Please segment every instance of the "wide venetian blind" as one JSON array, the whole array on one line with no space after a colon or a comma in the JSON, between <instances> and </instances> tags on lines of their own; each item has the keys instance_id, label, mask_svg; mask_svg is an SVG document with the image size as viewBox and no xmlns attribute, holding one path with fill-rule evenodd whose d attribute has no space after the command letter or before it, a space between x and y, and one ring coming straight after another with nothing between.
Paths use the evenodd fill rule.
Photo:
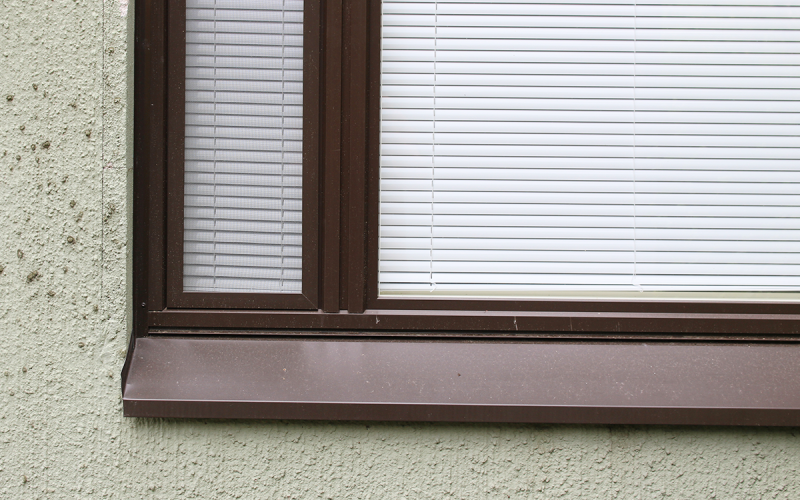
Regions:
<instances>
[{"instance_id":1,"label":"wide venetian blind","mask_svg":"<svg viewBox=\"0 0 800 500\"><path fill-rule=\"evenodd\" d=\"M383 0L382 33L380 196L380 293L526 295L541 292L731 292L800 290L800 1L707 0L605 1L413 1Z\"/></svg>"},{"instance_id":2,"label":"wide venetian blind","mask_svg":"<svg viewBox=\"0 0 800 500\"><path fill-rule=\"evenodd\" d=\"M301 289L301 204L302 170L303 0L187 0L186 21L185 174L184 291L192 292L300 293Z\"/></svg>"}]
</instances>

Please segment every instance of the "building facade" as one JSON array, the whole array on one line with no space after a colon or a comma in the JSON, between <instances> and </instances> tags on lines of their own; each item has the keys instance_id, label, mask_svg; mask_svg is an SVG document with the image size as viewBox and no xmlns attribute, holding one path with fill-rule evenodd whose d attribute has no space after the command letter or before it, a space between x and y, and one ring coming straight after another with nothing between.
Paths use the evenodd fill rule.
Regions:
<instances>
[{"instance_id":1,"label":"building facade","mask_svg":"<svg viewBox=\"0 0 800 500\"><path fill-rule=\"evenodd\" d=\"M125 0L4 0L0 5L1 96L0 265L0 497L5 498L743 498L797 498L800 494L800 436L792 428L764 428L363 423L272 421L204 421L123 418L119 378L130 335L131 254L133 6Z\"/></svg>"}]
</instances>

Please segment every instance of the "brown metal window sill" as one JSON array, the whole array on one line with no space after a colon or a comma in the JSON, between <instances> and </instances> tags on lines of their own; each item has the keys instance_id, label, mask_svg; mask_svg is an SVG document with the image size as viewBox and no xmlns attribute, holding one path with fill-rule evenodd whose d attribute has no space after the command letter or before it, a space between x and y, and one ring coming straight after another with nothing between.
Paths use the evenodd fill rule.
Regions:
<instances>
[{"instance_id":1,"label":"brown metal window sill","mask_svg":"<svg viewBox=\"0 0 800 500\"><path fill-rule=\"evenodd\" d=\"M764 425L791 426L800 424L800 345L783 343L695 343L487 341L276 339L236 339L165 337L137 338L123 394L125 416L147 417L352 420L617 424Z\"/></svg>"}]
</instances>

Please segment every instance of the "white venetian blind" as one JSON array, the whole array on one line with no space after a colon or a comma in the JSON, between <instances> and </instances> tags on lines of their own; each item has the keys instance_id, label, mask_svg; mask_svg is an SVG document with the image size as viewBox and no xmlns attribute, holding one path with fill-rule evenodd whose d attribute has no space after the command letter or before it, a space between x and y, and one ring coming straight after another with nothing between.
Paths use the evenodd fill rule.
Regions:
<instances>
[{"instance_id":1,"label":"white venetian blind","mask_svg":"<svg viewBox=\"0 0 800 500\"><path fill-rule=\"evenodd\" d=\"M525 296L539 292L788 292L800 290L800 1L710 0L571 1L384 0L382 30L380 241L380 292Z\"/></svg>"},{"instance_id":2,"label":"white venetian blind","mask_svg":"<svg viewBox=\"0 0 800 500\"><path fill-rule=\"evenodd\" d=\"M187 0L186 23L185 178L184 291L190 292L297 293L301 292L301 200L302 172L303 0Z\"/></svg>"}]
</instances>

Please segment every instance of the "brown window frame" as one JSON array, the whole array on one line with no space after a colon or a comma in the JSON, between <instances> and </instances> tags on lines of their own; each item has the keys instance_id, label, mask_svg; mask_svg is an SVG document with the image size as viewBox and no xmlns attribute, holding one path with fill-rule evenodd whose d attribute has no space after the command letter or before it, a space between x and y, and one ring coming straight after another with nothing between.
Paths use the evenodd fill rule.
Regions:
<instances>
[{"instance_id":1,"label":"brown window frame","mask_svg":"<svg viewBox=\"0 0 800 500\"><path fill-rule=\"evenodd\" d=\"M185 0L141 0L136 6L134 133L133 266L133 335L122 379L125 415L269 418L388 419L613 423L708 423L794 425L800 423L800 400L787 396L765 403L759 394L786 376L785 367L754 365L743 371L742 345L763 350L779 344L789 351L800 347L800 304L783 302L572 300L484 300L388 298L378 296L380 0L306 0L305 22L303 196L303 294L220 294L183 292L183 160L185 32ZM258 388L259 400L247 404L221 403L227 395L211 383L188 400L178 394L154 396L161 379L174 381L189 375L200 360L191 354L208 349L220 353L216 360L201 362L219 380L234 372L232 354L254 338L270 342L250 346L269 358L272 348L288 354L299 346L309 348L322 342L347 342L350 349L381 345L376 359L399 361L391 350L434 348L455 353L470 345L469 366L452 365L453 371L475 369L485 378L501 377L479 361L511 342L531 357L515 358L518 365L543 354L546 345L581 346L571 361L584 363L615 345L620 353L651 342L665 349L661 365L679 367L678 357L713 347L719 350L718 364L734 384L748 385L750 394L731 408L716 404L685 406L699 393L716 391L713 379L702 381L698 390L685 381L676 392L684 395L657 405L658 399L620 404L609 385L607 399L579 401L560 413L560 405L530 402L525 387L507 391L499 404L488 391L476 386L472 403L448 407L445 388L417 404L398 400L389 390L379 406L340 401L295 402L273 401ZM304 392L303 383L324 386L328 377L347 376L347 367L326 359L330 373L298 376L296 393ZM581 386L580 378L565 374L563 380L541 380L535 391ZM627 370L622 379L659 386L652 372L643 367L639 372ZM410 373L424 374L419 383L442 384L430 367L416 365ZM188 367L180 374L157 368L166 365ZM783 384L800 389L800 373ZM254 380L266 376L255 368L249 374ZM598 418L597 407L608 403L607 411Z\"/></svg>"},{"instance_id":2,"label":"brown window frame","mask_svg":"<svg viewBox=\"0 0 800 500\"><path fill-rule=\"evenodd\" d=\"M318 184L317 180L319 152L316 133L319 129L319 58L320 54L319 31L319 0L309 0L305 15L304 36L306 47L303 68L308 81L304 87L305 112L303 116L303 129L311 132L304 143L303 156L303 212L304 216L303 235L304 249L302 259L302 294L262 293L188 293L183 291L184 200L185 86L185 62L186 54L185 20L186 0L168 0L166 47L168 63L165 85L166 95L166 147L168 156L166 206L166 250L167 254L165 283L166 303L168 308L241 309L271 309L275 310L296 309L316 310L318 262L316 251L317 245Z\"/></svg>"}]
</instances>

